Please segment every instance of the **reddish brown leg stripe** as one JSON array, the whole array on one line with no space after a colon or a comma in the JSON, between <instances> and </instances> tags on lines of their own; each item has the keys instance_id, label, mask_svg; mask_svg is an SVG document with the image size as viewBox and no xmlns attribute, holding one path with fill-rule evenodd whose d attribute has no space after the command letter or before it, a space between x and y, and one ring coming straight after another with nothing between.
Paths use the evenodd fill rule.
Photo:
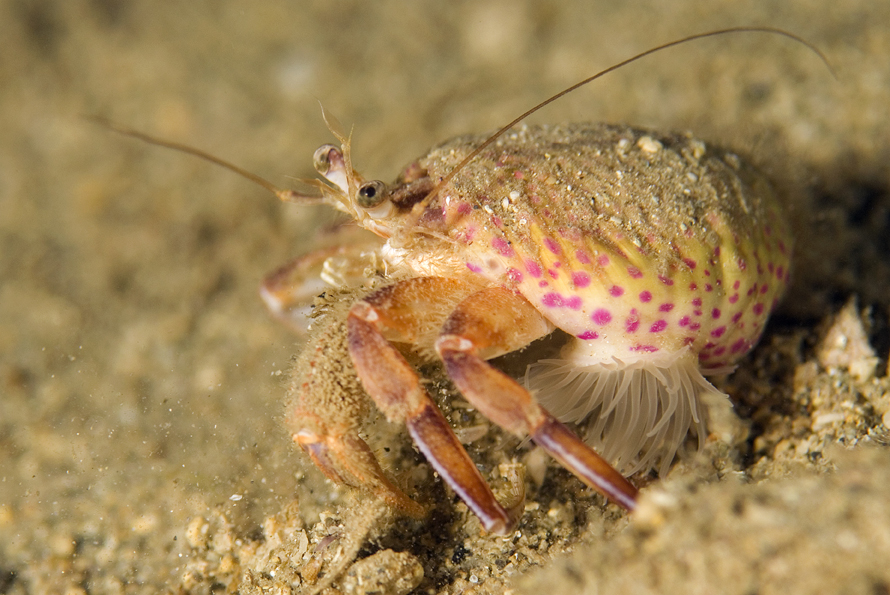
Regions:
<instances>
[{"instance_id":1,"label":"reddish brown leg stripe","mask_svg":"<svg viewBox=\"0 0 890 595\"><path fill-rule=\"evenodd\" d=\"M407 425L414 442L440 475L478 517L486 530L499 535L506 535L514 528L516 522L496 500L491 490L457 439L443 415L433 404L429 403L423 409L408 420Z\"/></svg>"},{"instance_id":2,"label":"reddish brown leg stripe","mask_svg":"<svg viewBox=\"0 0 890 595\"><path fill-rule=\"evenodd\" d=\"M631 512L636 508L637 489L609 464L579 439L564 425L548 413L546 418L531 434L532 439L565 467L571 471L589 486L604 495L617 504Z\"/></svg>"},{"instance_id":3,"label":"reddish brown leg stripe","mask_svg":"<svg viewBox=\"0 0 890 595\"><path fill-rule=\"evenodd\" d=\"M502 427L519 435L530 435L534 441L564 466L588 485L628 510L634 510L637 492L636 488L567 428L534 401L529 393L513 379L492 367L472 352L473 346L469 341L453 336L444 336L436 343L446 367L447 372L464 396L485 416Z\"/></svg>"},{"instance_id":4,"label":"reddish brown leg stripe","mask_svg":"<svg viewBox=\"0 0 890 595\"><path fill-rule=\"evenodd\" d=\"M347 319L349 353L361 382L378 407L390 421L406 423L415 443L434 468L480 519L487 531L506 535L515 525L515 521L499 503L447 422L426 393L413 369L400 353L384 338L378 327L381 317L372 306L365 302L358 302L352 309Z\"/></svg>"},{"instance_id":5,"label":"reddish brown leg stripe","mask_svg":"<svg viewBox=\"0 0 890 595\"><path fill-rule=\"evenodd\" d=\"M449 376L461 392L485 417L504 429L520 437L526 436L540 421L542 410L529 393L510 377L497 370L474 354L463 351L450 350L452 337L441 340L437 345Z\"/></svg>"},{"instance_id":6,"label":"reddish brown leg stripe","mask_svg":"<svg viewBox=\"0 0 890 595\"><path fill-rule=\"evenodd\" d=\"M347 320L348 344L349 353L361 382L378 407L391 422L403 422L428 400L411 365L403 357L383 336L377 327L378 314L367 304L361 301L353 306Z\"/></svg>"}]
</instances>

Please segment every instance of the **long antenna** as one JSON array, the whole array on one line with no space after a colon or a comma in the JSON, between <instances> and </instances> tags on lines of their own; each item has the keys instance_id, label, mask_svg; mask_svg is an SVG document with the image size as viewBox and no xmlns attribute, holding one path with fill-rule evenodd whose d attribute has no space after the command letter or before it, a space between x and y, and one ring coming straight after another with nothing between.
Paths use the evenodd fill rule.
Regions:
<instances>
[{"instance_id":1,"label":"long antenna","mask_svg":"<svg viewBox=\"0 0 890 595\"><path fill-rule=\"evenodd\" d=\"M543 101L520 115L493 134L441 179L429 194L412 208L412 216L415 222L430 202L437 196L441 189L455 177L462 169L499 138L516 125L534 113L575 90L622 67L659 51L695 40L733 33L746 33L759 32L779 35L800 43L818 56L836 80L836 72L824 54L815 45L799 36L781 29L770 27L750 26L728 28L692 35L656 46L617 63L567 88Z\"/></svg>"},{"instance_id":2,"label":"long antenna","mask_svg":"<svg viewBox=\"0 0 890 595\"><path fill-rule=\"evenodd\" d=\"M117 125L106 119L96 116L86 116L87 119L119 134L135 138L146 143L159 146L195 156L199 158L229 170L255 183L271 192L282 201L306 205L323 204L323 199L317 196L302 194L292 190L279 188L266 179L202 150L183 144L155 137L136 130Z\"/></svg>"}]
</instances>

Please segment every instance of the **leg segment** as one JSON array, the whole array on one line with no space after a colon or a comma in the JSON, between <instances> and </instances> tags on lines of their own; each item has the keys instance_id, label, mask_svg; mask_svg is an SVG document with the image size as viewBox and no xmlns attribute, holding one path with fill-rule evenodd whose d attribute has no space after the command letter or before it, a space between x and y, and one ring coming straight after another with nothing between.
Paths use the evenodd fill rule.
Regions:
<instances>
[{"instance_id":1,"label":"leg segment","mask_svg":"<svg viewBox=\"0 0 890 595\"><path fill-rule=\"evenodd\" d=\"M357 237L342 232L335 235L343 238L344 244L312 251L289 262L267 276L260 289L260 295L269 311L274 317L299 334L305 334L309 323L308 314L316 296L332 288L343 289L364 286L369 280L367 271L375 271L380 262L378 254L380 241L369 241L365 236Z\"/></svg>"},{"instance_id":2,"label":"leg segment","mask_svg":"<svg viewBox=\"0 0 890 595\"><path fill-rule=\"evenodd\" d=\"M347 320L349 353L361 382L388 420L405 423L414 441L437 471L474 512L488 531L503 535L513 528L518 518L518 510L508 511L497 500L441 413L423 388L413 368L388 340L417 344L430 326L430 319L443 318L454 304L478 287L457 281L441 278L416 278L403 281L377 291L352 307Z\"/></svg>"},{"instance_id":3,"label":"leg segment","mask_svg":"<svg viewBox=\"0 0 890 595\"><path fill-rule=\"evenodd\" d=\"M465 397L487 417L500 426L520 436L529 435L540 446L588 485L628 510L635 508L637 490L623 476L572 433L569 429L536 403L529 392L508 376L489 365L484 359L508 352L528 343L546 323L541 314L521 296L501 287L490 287L473 294L461 303L444 324L442 334L436 343L436 349L445 363L448 374Z\"/></svg>"}]
</instances>

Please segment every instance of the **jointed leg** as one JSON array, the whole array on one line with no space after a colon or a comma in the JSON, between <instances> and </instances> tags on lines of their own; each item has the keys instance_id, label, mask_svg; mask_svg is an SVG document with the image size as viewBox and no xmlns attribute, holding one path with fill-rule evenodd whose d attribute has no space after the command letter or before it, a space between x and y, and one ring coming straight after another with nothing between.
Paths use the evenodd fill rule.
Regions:
<instances>
[{"instance_id":1,"label":"jointed leg","mask_svg":"<svg viewBox=\"0 0 890 595\"><path fill-rule=\"evenodd\" d=\"M350 356L365 388L388 419L406 424L414 441L437 471L478 516L486 529L494 533L505 534L515 525L519 511L507 511L497 500L441 413L424 390L415 371L389 340L416 343L437 312L445 313L462 297L473 291L476 287L457 281L441 278L416 278L400 282L374 293L352 307L347 321Z\"/></svg>"},{"instance_id":2,"label":"jointed leg","mask_svg":"<svg viewBox=\"0 0 890 595\"><path fill-rule=\"evenodd\" d=\"M344 237L344 244L313 251L296 258L266 276L260 289L260 294L268 310L274 317L299 334L306 333L309 322L308 314L315 298L324 291L334 288L341 289L361 287L369 281L366 271L375 269L378 262L379 240L370 241L365 237L350 237L356 233L341 232L336 235Z\"/></svg>"},{"instance_id":3,"label":"jointed leg","mask_svg":"<svg viewBox=\"0 0 890 595\"><path fill-rule=\"evenodd\" d=\"M348 357L345 304L334 301L317 321L317 327L311 342L300 355L295 365L288 393L287 422L293 433L293 438L328 477L334 481L372 492L397 508L412 516L421 516L424 510L392 483L381 468L375 456L359 434L359 429L372 403L361 386Z\"/></svg>"},{"instance_id":4,"label":"jointed leg","mask_svg":"<svg viewBox=\"0 0 890 595\"><path fill-rule=\"evenodd\" d=\"M522 297L502 287L490 287L473 294L463 301L445 323L435 347L445 363L447 372L463 395L484 415L500 426L520 436L529 435L540 446L588 485L628 510L635 508L637 490L619 473L549 413L537 404L531 395L513 379L489 365L485 359L508 352L528 343L528 336L548 324L534 307Z\"/></svg>"}]
</instances>

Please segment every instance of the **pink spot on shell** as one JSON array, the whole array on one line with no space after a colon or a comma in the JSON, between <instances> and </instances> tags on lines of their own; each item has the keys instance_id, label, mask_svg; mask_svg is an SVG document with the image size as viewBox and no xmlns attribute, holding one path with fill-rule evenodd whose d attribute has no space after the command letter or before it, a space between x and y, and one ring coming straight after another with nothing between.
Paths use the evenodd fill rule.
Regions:
<instances>
[{"instance_id":1,"label":"pink spot on shell","mask_svg":"<svg viewBox=\"0 0 890 595\"><path fill-rule=\"evenodd\" d=\"M659 351L659 349L652 345L636 345L630 348L631 351L649 353L653 353Z\"/></svg>"},{"instance_id":2,"label":"pink spot on shell","mask_svg":"<svg viewBox=\"0 0 890 595\"><path fill-rule=\"evenodd\" d=\"M662 283L668 286L672 286L675 282L673 280L665 276L659 275L658 278Z\"/></svg>"},{"instance_id":3,"label":"pink spot on shell","mask_svg":"<svg viewBox=\"0 0 890 595\"><path fill-rule=\"evenodd\" d=\"M678 321L678 325L681 327L685 327L689 325L691 320L689 316L684 316Z\"/></svg>"},{"instance_id":4,"label":"pink spot on shell","mask_svg":"<svg viewBox=\"0 0 890 595\"><path fill-rule=\"evenodd\" d=\"M499 237L495 237L491 242L492 246L500 255L511 258L515 256L515 252L508 242L504 239Z\"/></svg>"},{"instance_id":5,"label":"pink spot on shell","mask_svg":"<svg viewBox=\"0 0 890 595\"><path fill-rule=\"evenodd\" d=\"M638 312L634 309L632 309L631 314L625 321L625 331L628 333L633 333L637 331L639 327L640 322L640 318Z\"/></svg>"},{"instance_id":6,"label":"pink spot on shell","mask_svg":"<svg viewBox=\"0 0 890 595\"><path fill-rule=\"evenodd\" d=\"M523 279L523 275L518 269L510 267L507 271L506 276L509 281L513 283L521 283Z\"/></svg>"},{"instance_id":7,"label":"pink spot on shell","mask_svg":"<svg viewBox=\"0 0 890 595\"><path fill-rule=\"evenodd\" d=\"M550 238L544 238L543 242L546 248L554 254L559 256L561 253L561 248L557 242Z\"/></svg>"},{"instance_id":8,"label":"pink spot on shell","mask_svg":"<svg viewBox=\"0 0 890 595\"><path fill-rule=\"evenodd\" d=\"M652 293L648 291L644 291L639 294L639 298L641 302L647 303L651 301L652 297Z\"/></svg>"},{"instance_id":9,"label":"pink spot on shell","mask_svg":"<svg viewBox=\"0 0 890 595\"><path fill-rule=\"evenodd\" d=\"M743 351L747 348L747 343L746 339L738 339L731 347L731 353L738 353Z\"/></svg>"},{"instance_id":10,"label":"pink spot on shell","mask_svg":"<svg viewBox=\"0 0 890 595\"><path fill-rule=\"evenodd\" d=\"M702 316L702 310L694 310L693 313L696 316Z\"/></svg>"},{"instance_id":11,"label":"pink spot on shell","mask_svg":"<svg viewBox=\"0 0 890 595\"><path fill-rule=\"evenodd\" d=\"M522 171L515 171L514 174L514 178L517 179L521 180L525 177Z\"/></svg>"},{"instance_id":12,"label":"pink spot on shell","mask_svg":"<svg viewBox=\"0 0 890 595\"><path fill-rule=\"evenodd\" d=\"M758 316L762 314L764 310L764 305L761 303L756 303L753 307L752 309L755 315L759 315Z\"/></svg>"},{"instance_id":13,"label":"pink spot on shell","mask_svg":"<svg viewBox=\"0 0 890 595\"><path fill-rule=\"evenodd\" d=\"M715 349L713 354L716 356L720 356L724 354L726 350L726 347L722 346Z\"/></svg>"},{"instance_id":14,"label":"pink spot on shell","mask_svg":"<svg viewBox=\"0 0 890 595\"><path fill-rule=\"evenodd\" d=\"M689 329L693 331L695 331L699 330L701 326L699 323L695 322L689 325Z\"/></svg>"},{"instance_id":15,"label":"pink spot on shell","mask_svg":"<svg viewBox=\"0 0 890 595\"><path fill-rule=\"evenodd\" d=\"M698 287L696 283L690 283L689 287L690 291L696 291Z\"/></svg>"},{"instance_id":16,"label":"pink spot on shell","mask_svg":"<svg viewBox=\"0 0 890 595\"><path fill-rule=\"evenodd\" d=\"M738 262L738 266L741 271L742 271L746 270L747 266L747 264L745 260L740 258L737 262Z\"/></svg>"},{"instance_id":17,"label":"pink spot on shell","mask_svg":"<svg viewBox=\"0 0 890 595\"><path fill-rule=\"evenodd\" d=\"M577 335L577 338L584 340L592 340L598 338L598 334L594 331L588 330L581 334Z\"/></svg>"},{"instance_id":18,"label":"pink spot on shell","mask_svg":"<svg viewBox=\"0 0 890 595\"><path fill-rule=\"evenodd\" d=\"M575 310L580 310L582 306L582 299L578 296L572 296L567 299L565 303L568 308Z\"/></svg>"},{"instance_id":19,"label":"pink spot on shell","mask_svg":"<svg viewBox=\"0 0 890 595\"><path fill-rule=\"evenodd\" d=\"M780 265L780 266L777 267L776 271L776 275L777 279L782 280L784 277L784 271L785 273L784 267Z\"/></svg>"},{"instance_id":20,"label":"pink spot on shell","mask_svg":"<svg viewBox=\"0 0 890 595\"><path fill-rule=\"evenodd\" d=\"M575 254L576 258L580 264L590 264L590 259L586 252L581 250L577 250Z\"/></svg>"},{"instance_id":21,"label":"pink spot on shell","mask_svg":"<svg viewBox=\"0 0 890 595\"><path fill-rule=\"evenodd\" d=\"M706 269L703 272L705 276L710 277L711 275L711 274L710 270Z\"/></svg>"},{"instance_id":22,"label":"pink spot on shell","mask_svg":"<svg viewBox=\"0 0 890 595\"><path fill-rule=\"evenodd\" d=\"M716 247L715 247L713 252L714 256L720 257L719 256L721 252L721 248L718 246Z\"/></svg>"},{"instance_id":23,"label":"pink spot on shell","mask_svg":"<svg viewBox=\"0 0 890 595\"><path fill-rule=\"evenodd\" d=\"M690 269L695 269L697 265L696 261L688 258L684 258L683 261Z\"/></svg>"},{"instance_id":24,"label":"pink spot on shell","mask_svg":"<svg viewBox=\"0 0 890 595\"><path fill-rule=\"evenodd\" d=\"M475 273L481 273L481 268L477 265L471 263L467 263L467 268L471 271Z\"/></svg>"},{"instance_id":25,"label":"pink spot on shell","mask_svg":"<svg viewBox=\"0 0 890 595\"><path fill-rule=\"evenodd\" d=\"M685 337L683 341L683 345L689 345L695 342L695 337Z\"/></svg>"},{"instance_id":26,"label":"pink spot on shell","mask_svg":"<svg viewBox=\"0 0 890 595\"><path fill-rule=\"evenodd\" d=\"M609 257L605 254L602 254L597 257L597 264L602 267L604 267L608 266L610 261Z\"/></svg>"},{"instance_id":27,"label":"pink spot on shell","mask_svg":"<svg viewBox=\"0 0 890 595\"><path fill-rule=\"evenodd\" d=\"M560 307L564 306L564 302L563 298L560 294L556 293L546 293L542 298L542 302L545 306L552 307Z\"/></svg>"},{"instance_id":28,"label":"pink spot on shell","mask_svg":"<svg viewBox=\"0 0 890 595\"><path fill-rule=\"evenodd\" d=\"M628 266L627 269L628 274L633 278L636 279L642 278L643 274L637 267L632 266Z\"/></svg>"},{"instance_id":29,"label":"pink spot on shell","mask_svg":"<svg viewBox=\"0 0 890 595\"><path fill-rule=\"evenodd\" d=\"M550 284L546 281L542 280L541 282L540 280L538 284L540 288L542 288L546 287Z\"/></svg>"},{"instance_id":30,"label":"pink spot on shell","mask_svg":"<svg viewBox=\"0 0 890 595\"><path fill-rule=\"evenodd\" d=\"M472 212L472 207L469 203L461 202L457 208L457 212L462 215L466 215Z\"/></svg>"},{"instance_id":31,"label":"pink spot on shell","mask_svg":"<svg viewBox=\"0 0 890 595\"><path fill-rule=\"evenodd\" d=\"M591 320L595 323L599 325L604 325L609 323L612 319L612 315L608 310L604 309L597 309L591 316Z\"/></svg>"},{"instance_id":32,"label":"pink spot on shell","mask_svg":"<svg viewBox=\"0 0 890 595\"><path fill-rule=\"evenodd\" d=\"M572 280L575 287L582 288L589 286L591 281L590 277L587 273L583 272L576 272L572 274Z\"/></svg>"},{"instance_id":33,"label":"pink spot on shell","mask_svg":"<svg viewBox=\"0 0 890 595\"><path fill-rule=\"evenodd\" d=\"M737 280L733 283L733 286L732 286L734 290L738 290L740 286L740 282L741 281Z\"/></svg>"},{"instance_id":34,"label":"pink spot on shell","mask_svg":"<svg viewBox=\"0 0 890 595\"><path fill-rule=\"evenodd\" d=\"M733 323L738 323L741 318L743 314L742 312L737 312L739 313L734 314L732 318L731 319Z\"/></svg>"},{"instance_id":35,"label":"pink spot on shell","mask_svg":"<svg viewBox=\"0 0 890 595\"><path fill-rule=\"evenodd\" d=\"M728 298L728 302L732 304L734 304L738 301L739 297L740 296L736 293Z\"/></svg>"},{"instance_id":36,"label":"pink spot on shell","mask_svg":"<svg viewBox=\"0 0 890 595\"><path fill-rule=\"evenodd\" d=\"M721 314L721 310L718 308L714 308L711 313L712 317L712 318L716 319L720 318Z\"/></svg>"},{"instance_id":37,"label":"pink spot on shell","mask_svg":"<svg viewBox=\"0 0 890 595\"><path fill-rule=\"evenodd\" d=\"M725 332L726 330L726 326L722 326L715 329L710 333L712 337L718 338L722 336Z\"/></svg>"},{"instance_id":38,"label":"pink spot on shell","mask_svg":"<svg viewBox=\"0 0 890 595\"><path fill-rule=\"evenodd\" d=\"M552 269L548 269L547 274L553 279L557 279L558 277L558 272Z\"/></svg>"},{"instance_id":39,"label":"pink spot on shell","mask_svg":"<svg viewBox=\"0 0 890 595\"><path fill-rule=\"evenodd\" d=\"M665 303L660 305L659 310L659 311L664 312L669 312L674 309L674 304L672 303Z\"/></svg>"},{"instance_id":40,"label":"pink spot on shell","mask_svg":"<svg viewBox=\"0 0 890 595\"><path fill-rule=\"evenodd\" d=\"M625 290L621 287L616 285L613 285L609 290L610 295L614 297L619 297L623 295Z\"/></svg>"},{"instance_id":41,"label":"pink spot on shell","mask_svg":"<svg viewBox=\"0 0 890 595\"><path fill-rule=\"evenodd\" d=\"M700 298L694 298L691 303L692 303L693 306L700 307L702 304L702 299Z\"/></svg>"},{"instance_id":42,"label":"pink spot on shell","mask_svg":"<svg viewBox=\"0 0 890 595\"><path fill-rule=\"evenodd\" d=\"M767 292L769 288L768 284L764 283L761 287L760 289L760 293L763 294L767 293Z\"/></svg>"},{"instance_id":43,"label":"pink spot on shell","mask_svg":"<svg viewBox=\"0 0 890 595\"><path fill-rule=\"evenodd\" d=\"M491 218L492 225L497 228L502 228L503 224L503 222L501 218L493 215Z\"/></svg>"},{"instance_id":44,"label":"pink spot on shell","mask_svg":"<svg viewBox=\"0 0 890 595\"><path fill-rule=\"evenodd\" d=\"M536 262L532 260L526 260L524 264L527 272L530 274L529 275L535 278L539 278L542 273L540 266Z\"/></svg>"},{"instance_id":45,"label":"pink spot on shell","mask_svg":"<svg viewBox=\"0 0 890 595\"><path fill-rule=\"evenodd\" d=\"M659 320L652 324L649 330L650 333L656 333L664 331L667 327L667 322L664 320Z\"/></svg>"},{"instance_id":46,"label":"pink spot on shell","mask_svg":"<svg viewBox=\"0 0 890 595\"><path fill-rule=\"evenodd\" d=\"M705 284L705 290L706 292L710 292L713 291L713 286L710 284Z\"/></svg>"}]
</instances>

